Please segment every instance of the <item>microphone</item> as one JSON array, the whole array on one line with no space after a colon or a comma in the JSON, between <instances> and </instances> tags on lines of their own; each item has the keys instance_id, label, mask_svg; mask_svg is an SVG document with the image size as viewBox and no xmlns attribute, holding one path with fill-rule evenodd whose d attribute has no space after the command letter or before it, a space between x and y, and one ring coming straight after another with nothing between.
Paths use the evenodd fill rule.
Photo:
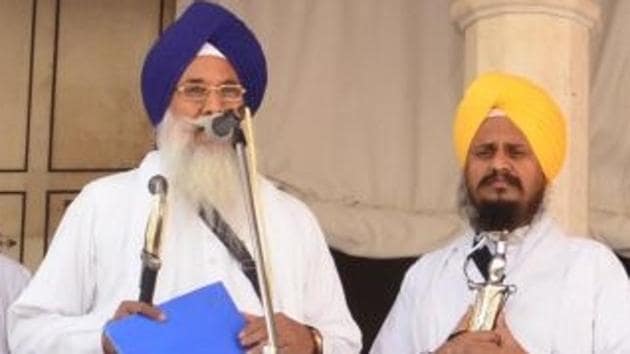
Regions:
<instances>
[{"instance_id":1,"label":"microphone","mask_svg":"<svg viewBox=\"0 0 630 354\"><path fill-rule=\"evenodd\" d=\"M168 188L168 184L165 178L159 174L154 176L149 180L148 187L149 191L152 195L152 204L151 209L145 230L145 240L144 247L141 254L142 268L140 283L140 288L139 301L152 305L156 281L158 272L161 266L160 254L160 250L164 220L166 212L166 199Z\"/></svg>"},{"instance_id":2,"label":"microphone","mask_svg":"<svg viewBox=\"0 0 630 354\"><path fill-rule=\"evenodd\" d=\"M212 120L211 128L215 135L219 137L225 137L228 135L239 125L240 121L238 117L233 110L230 110L225 112L220 116ZM205 129L207 130L207 126Z\"/></svg>"},{"instance_id":3,"label":"microphone","mask_svg":"<svg viewBox=\"0 0 630 354\"><path fill-rule=\"evenodd\" d=\"M148 187L149 191L152 195L156 195L156 194L165 196L167 193L168 188L168 184L166 180L163 176L158 174L159 175L155 175L149 180Z\"/></svg>"}]
</instances>

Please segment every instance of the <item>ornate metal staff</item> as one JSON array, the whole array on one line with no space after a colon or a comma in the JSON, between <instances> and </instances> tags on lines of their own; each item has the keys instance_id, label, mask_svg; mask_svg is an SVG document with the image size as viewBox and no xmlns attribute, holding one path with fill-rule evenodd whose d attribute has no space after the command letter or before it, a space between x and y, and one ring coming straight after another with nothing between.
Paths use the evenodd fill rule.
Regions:
<instances>
[{"instance_id":1,"label":"ornate metal staff","mask_svg":"<svg viewBox=\"0 0 630 354\"><path fill-rule=\"evenodd\" d=\"M510 294L516 291L516 286L504 284L506 264L506 256L507 240L509 233L506 229L502 231L495 231L486 233L480 242L490 242L494 243L496 250L488 265L488 277L485 282L478 283L473 281L466 271L467 265L472 257L472 253L468 257L464 266L469 288L476 291L477 293L471 316L468 325L468 330L473 331L485 331L494 329L498 315Z\"/></svg>"}]
</instances>

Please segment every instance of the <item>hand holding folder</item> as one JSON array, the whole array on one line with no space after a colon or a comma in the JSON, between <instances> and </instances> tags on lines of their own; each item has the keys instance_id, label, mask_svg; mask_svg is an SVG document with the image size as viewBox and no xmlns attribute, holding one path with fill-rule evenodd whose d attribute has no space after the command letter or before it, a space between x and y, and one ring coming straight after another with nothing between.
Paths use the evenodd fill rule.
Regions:
<instances>
[{"instance_id":1,"label":"hand holding folder","mask_svg":"<svg viewBox=\"0 0 630 354\"><path fill-rule=\"evenodd\" d=\"M245 324L245 320L236 307L222 283L217 282L168 301L158 306L166 316L166 320L162 322L154 321L141 315L133 315L108 323L105 328L105 333L119 354L138 354L143 353L160 354L165 353L208 354L242 354L244 350L239 343L238 334Z\"/></svg>"}]
</instances>

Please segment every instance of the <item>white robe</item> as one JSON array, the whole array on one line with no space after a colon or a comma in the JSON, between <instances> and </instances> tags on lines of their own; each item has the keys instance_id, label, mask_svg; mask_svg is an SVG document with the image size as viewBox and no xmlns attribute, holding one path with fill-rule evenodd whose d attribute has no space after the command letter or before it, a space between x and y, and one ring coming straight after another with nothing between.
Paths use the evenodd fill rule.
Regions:
<instances>
[{"instance_id":1,"label":"white robe","mask_svg":"<svg viewBox=\"0 0 630 354\"><path fill-rule=\"evenodd\" d=\"M70 206L59 227L47 255L29 286L9 311L9 344L16 353L101 353L101 328L113 315L120 301L138 299L141 264L140 258L146 222L150 209L150 197L146 184L153 175L163 172L158 152L151 152L144 160L138 169L100 179L87 185ZM261 195L266 214L265 220L271 261L275 310L316 328L322 333L325 353L357 353L360 349L361 335L348 310L337 272L317 221L304 204L261 179ZM197 211L180 201L171 201L162 252L162 267L158 276L154 301L159 303L213 282L222 280L240 311L262 315L261 306L252 286L228 251L197 215Z\"/></svg>"},{"instance_id":2,"label":"white robe","mask_svg":"<svg viewBox=\"0 0 630 354\"><path fill-rule=\"evenodd\" d=\"M28 270L20 264L5 256L0 254L0 354L5 354L9 353L5 325L6 321L5 316L10 304L17 298L20 293L27 285L30 278L30 274Z\"/></svg>"},{"instance_id":3,"label":"white robe","mask_svg":"<svg viewBox=\"0 0 630 354\"><path fill-rule=\"evenodd\" d=\"M564 353L568 354L591 353L630 353L630 282L619 261L608 248L592 240L566 236L548 216L542 216L527 232L524 236L508 246L506 284L515 284L518 290L507 301L505 308L506 322L517 341L530 353ZM372 354L414 354L434 351L444 343L474 299L474 293L468 289L462 268L466 255L471 251L473 232L469 229L447 246L424 256L413 265L406 275L397 298L371 349ZM479 279L480 274L471 262L472 273Z\"/></svg>"}]
</instances>

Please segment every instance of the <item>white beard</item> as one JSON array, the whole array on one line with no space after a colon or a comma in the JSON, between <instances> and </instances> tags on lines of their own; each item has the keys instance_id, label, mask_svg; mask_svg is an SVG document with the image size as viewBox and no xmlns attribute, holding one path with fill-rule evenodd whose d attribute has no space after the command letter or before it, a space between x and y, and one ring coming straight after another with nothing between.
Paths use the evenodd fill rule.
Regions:
<instances>
[{"instance_id":1,"label":"white beard","mask_svg":"<svg viewBox=\"0 0 630 354\"><path fill-rule=\"evenodd\" d=\"M245 195L241 184L235 151L228 140L221 138L209 138L195 126L184 120L191 120L183 117L175 117L168 111L157 131L157 145L164 160L167 173L170 177L169 186L174 196L183 198L197 208L201 208L208 212L215 208L242 241L249 246L251 240L248 221L245 206Z\"/></svg>"}]
</instances>

